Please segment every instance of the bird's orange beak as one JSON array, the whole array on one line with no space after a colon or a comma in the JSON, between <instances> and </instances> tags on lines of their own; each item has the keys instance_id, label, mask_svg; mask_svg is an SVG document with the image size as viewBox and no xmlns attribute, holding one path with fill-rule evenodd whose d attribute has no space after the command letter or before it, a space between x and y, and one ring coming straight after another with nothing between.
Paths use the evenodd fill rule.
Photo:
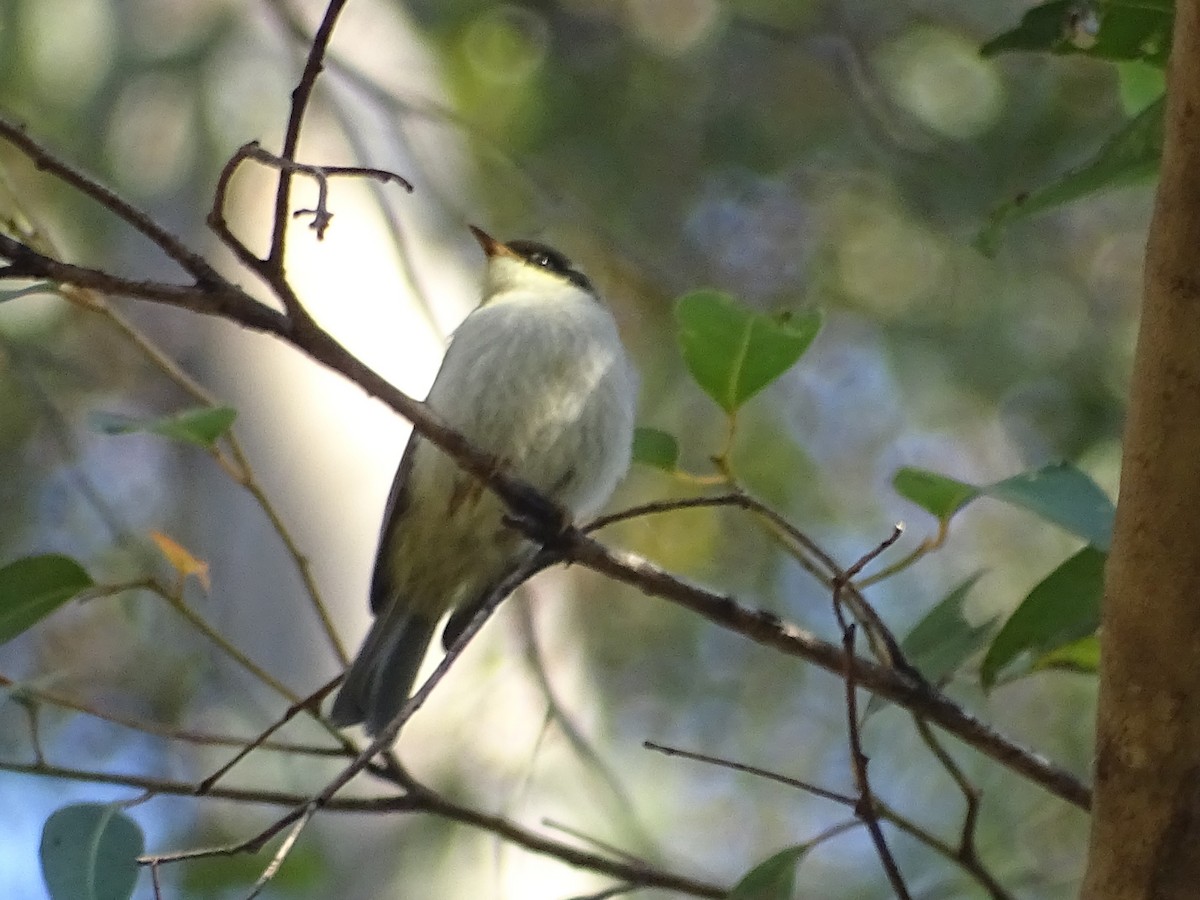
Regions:
<instances>
[{"instance_id":1,"label":"bird's orange beak","mask_svg":"<svg viewBox=\"0 0 1200 900\"><path fill-rule=\"evenodd\" d=\"M496 240L481 229L473 225L468 225L469 229L480 245L485 253L489 258L500 255L514 255L512 251L506 245L501 242Z\"/></svg>"}]
</instances>

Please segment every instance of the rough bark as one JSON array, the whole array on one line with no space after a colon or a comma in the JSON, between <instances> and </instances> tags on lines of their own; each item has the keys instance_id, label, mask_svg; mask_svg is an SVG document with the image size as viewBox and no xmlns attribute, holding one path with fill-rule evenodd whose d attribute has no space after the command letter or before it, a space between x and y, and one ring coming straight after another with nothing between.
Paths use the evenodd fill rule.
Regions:
<instances>
[{"instance_id":1,"label":"rough bark","mask_svg":"<svg viewBox=\"0 0 1200 900\"><path fill-rule=\"evenodd\" d=\"M1142 317L1135 359L1115 535L1109 562L1103 620L1094 813L1083 897L1087 900L1169 900L1200 897L1200 0L1179 0L1168 80L1168 103L1164 155L1146 256Z\"/></svg>"}]
</instances>

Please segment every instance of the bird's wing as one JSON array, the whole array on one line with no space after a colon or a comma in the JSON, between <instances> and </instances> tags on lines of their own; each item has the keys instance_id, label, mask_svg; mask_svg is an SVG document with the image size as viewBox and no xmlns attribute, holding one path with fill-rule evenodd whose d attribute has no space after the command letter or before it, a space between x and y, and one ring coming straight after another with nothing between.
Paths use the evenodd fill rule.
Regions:
<instances>
[{"instance_id":1,"label":"bird's wing","mask_svg":"<svg viewBox=\"0 0 1200 900\"><path fill-rule=\"evenodd\" d=\"M412 470L418 444L422 438L413 430L401 459L386 502L372 578L370 593L370 607L373 614L379 616L386 608L390 597L393 592L388 580L385 562L386 551L398 523L407 510L409 503L409 478Z\"/></svg>"}]
</instances>

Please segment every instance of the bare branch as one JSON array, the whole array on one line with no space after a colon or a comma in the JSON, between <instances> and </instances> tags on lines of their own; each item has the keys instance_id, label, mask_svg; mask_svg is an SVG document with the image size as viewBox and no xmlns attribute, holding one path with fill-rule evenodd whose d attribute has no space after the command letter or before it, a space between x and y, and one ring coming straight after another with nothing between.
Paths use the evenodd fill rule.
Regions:
<instances>
[{"instance_id":1,"label":"bare branch","mask_svg":"<svg viewBox=\"0 0 1200 900\"><path fill-rule=\"evenodd\" d=\"M912 900L909 891L880 826L877 805L871 789L868 773L869 760L862 748L857 708L857 695L853 665L856 624L843 624L843 643L846 663L844 675L845 687L845 699L851 767L859 797L854 807L856 815L863 821L871 837L889 882L899 900ZM839 608L840 598L836 597L837 589L835 589L835 609Z\"/></svg>"},{"instance_id":2,"label":"bare branch","mask_svg":"<svg viewBox=\"0 0 1200 900\"><path fill-rule=\"evenodd\" d=\"M235 766L258 747L264 746L268 738L298 714L302 712L319 715L319 705L322 699L342 681L343 676L339 675L308 696L299 700L288 707L282 716L252 740L245 743L233 757L215 772L201 781L195 790L198 795L208 794L216 783Z\"/></svg>"},{"instance_id":3,"label":"bare branch","mask_svg":"<svg viewBox=\"0 0 1200 900\"><path fill-rule=\"evenodd\" d=\"M261 895L262 889L275 875L294 846L299 837L301 832L316 811L316 804L310 804L306 808L303 816L297 820L286 836L280 847L255 883L251 893L247 896L247 900L251 900Z\"/></svg>"},{"instance_id":4,"label":"bare branch","mask_svg":"<svg viewBox=\"0 0 1200 900\"><path fill-rule=\"evenodd\" d=\"M878 798L873 797L877 815L930 849L946 860L959 866L985 889L993 900L1012 900L1012 898L975 856L964 854L961 847L952 845L894 809ZM781 773L719 757L646 741L642 746L664 754L710 764L774 781L853 809L860 802L854 797L826 789ZM861 820L856 818L853 824L862 824Z\"/></svg>"},{"instance_id":5,"label":"bare branch","mask_svg":"<svg viewBox=\"0 0 1200 900\"><path fill-rule=\"evenodd\" d=\"M843 648L822 639L769 613L740 606L734 599L691 584L635 554L607 547L580 533L565 550L566 558L648 593L676 603L751 640L791 656L797 656L840 676L844 671L847 661ZM1090 803L1090 790L1077 777L994 730L923 680L916 680L905 673L856 656L850 660L857 685L908 710L916 712L985 755L1076 806L1087 810Z\"/></svg>"},{"instance_id":6,"label":"bare branch","mask_svg":"<svg viewBox=\"0 0 1200 900\"><path fill-rule=\"evenodd\" d=\"M25 128L0 116L0 137L19 150L40 170L47 172L96 201L148 238L195 279L198 284L210 288L226 284L221 275L201 256L188 248L146 214L110 190L61 160L28 135Z\"/></svg>"},{"instance_id":7,"label":"bare branch","mask_svg":"<svg viewBox=\"0 0 1200 900\"><path fill-rule=\"evenodd\" d=\"M295 161L301 128L316 81L323 67L323 59L339 15L344 7L346 0L331 0L313 37L302 75L292 94L292 101L280 156L283 160ZM272 236L267 261L273 270L282 277L292 172L284 168L280 173L274 209Z\"/></svg>"}]
</instances>

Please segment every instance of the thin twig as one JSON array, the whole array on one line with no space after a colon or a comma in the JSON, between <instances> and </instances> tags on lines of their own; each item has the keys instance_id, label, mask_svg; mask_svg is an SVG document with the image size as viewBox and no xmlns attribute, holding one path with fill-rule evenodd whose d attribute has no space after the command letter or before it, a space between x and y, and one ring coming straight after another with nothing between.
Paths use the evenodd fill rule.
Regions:
<instances>
[{"instance_id":1,"label":"thin twig","mask_svg":"<svg viewBox=\"0 0 1200 900\"><path fill-rule=\"evenodd\" d=\"M28 135L24 127L0 116L0 136L30 159L38 170L44 171L89 197L143 234L201 284L210 287L224 283L223 279L202 256L192 251L149 216L115 193L60 159Z\"/></svg>"},{"instance_id":2,"label":"thin twig","mask_svg":"<svg viewBox=\"0 0 1200 900\"><path fill-rule=\"evenodd\" d=\"M73 710L122 727L174 741L201 746L244 747L249 739L193 730L181 729L97 709L79 700L32 685L21 683L0 673L0 687L10 689L41 703ZM339 757L348 755L347 748L326 747L282 741L266 741L259 744L261 749L289 754L328 757Z\"/></svg>"},{"instance_id":3,"label":"thin twig","mask_svg":"<svg viewBox=\"0 0 1200 900\"><path fill-rule=\"evenodd\" d=\"M287 333L289 325L283 315L259 302L227 282L216 285L185 285L149 280L130 279L92 268L64 263L36 251L19 241L0 233L0 257L9 260L9 265L0 268L0 279L46 278L56 283L88 288L112 295L133 297L186 309L206 315L229 318L255 330L282 335Z\"/></svg>"},{"instance_id":4,"label":"thin twig","mask_svg":"<svg viewBox=\"0 0 1200 900\"><path fill-rule=\"evenodd\" d=\"M360 166L335 166L307 164L273 154L266 150L256 141L251 141L240 148L234 156L238 159L251 159L278 170L282 173L295 173L308 175L317 182L318 198L315 209L300 209L292 213L294 218L308 215L312 217L310 226L316 233L318 240L322 240L333 216L328 207L328 179L332 177L358 177L371 179L383 183L396 182L409 192L413 190L412 184L402 176L389 170Z\"/></svg>"},{"instance_id":5,"label":"thin twig","mask_svg":"<svg viewBox=\"0 0 1200 900\"><path fill-rule=\"evenodd\" d=\"M913 716L914 724L919 735L964 796L966 806L960 840L960 851L966 856L973 857L975 852L975 834L980 802L980 793L946 749L942 745L927 722L918 716Z\"/></svg>"},{"instance_id":6,"label":"thin twig","mask_svg":"<svg viewBox=\"0 0 1200 900\"><path fill-rule=\"evenodd\" d=\"M908 710L917 712L975 749L1054 794L1083 809L1089 809L1091 792L1076 776L1004 736L924 681L858 656L848 660L842 647L821 639L809 631L758 610L743 607L728 595L721 595L683 580L637 554L613 549L579 533L563 551L570 560L649 594L667 599L749 639L783 653L801 658L834 674L842 674L848 662L853 666L855 682L861 687Z\"/></svg>"},{"instance_id":7,"label":"thin twig","mask_svg":"<svg viewBox=\"0 0 1200 900\"><path fill-rule=\"evenodd\" d=\"M765 778L804 791L815 796L851 807L855 805L856 799L848 795L823 788L809 782L769 770L723 758L674 747L647 740L641 746L671 757L679 757Z\"/></svg>"},{"instance_id":8,"label":"thin twig","mask_svg":"<svg viewBox=\"0 0 1200 900\"><path fill-rule=\"evenodd\" d=\"M270 839L304 815L309 806L315 804L318 808L327 805L334 795L368 765L374 757L392 745L403 726L422 705L456 660L505 597L525 580L558 559L553 553L543 550L513 572L501 582L455 640L433 672L368 746L317 794L310 797L262 831L240 842L214 849L191 851L155 856L159 861L170 862L216 855L229 855L258 852Z\"/></svg>"},{"instance_id":9,"label":"thin twig","mask_svg":"<svg viewBox=\"0 0 1200 900\"><path fill-rule=\"evenodd\" d=\"M253 900L261 894L263 888L275 875L294 846L301 832L316 811L316 804L311 804L306 808L304 813L294 824L269 863L256 881L251 892L247 895L247 900Z\"/></svg>"},{"instance_id":10,"label":"thin twig","mask_svg":"<svg viewBox=\"0 0 1200 900\"><path fill-rule=\"evenodd\" d=\"M285 725L300 712L316 713L322 699L342 681L343 676L339 675L308 696L294 703L287 708L282 716L252 740L244 744L232 758L212 774L201 781L195 790L198 795L208 794L216 783L243 759L256 749L263 746L269 737Z\"/></svg>"},{"instance_id":11,"label":"thin twig","mask_svg":"<svg viewBox=\"0 0 1200 900\"><path fill-rule=\"evenodd\" d=\"M323 67L323 60L339 16L347 0L331 0L313 37L302 74L294 90L280 156L284 160L295 161L301 128L316 81ZM272 234L267 264L282 275L283 269L292 173L284 168L280 173L274 207Z\"/></svg>"},{"instance_id":12,"label":"thin twig","mask_svg":"<svg viewBox=\"0 0 1200 900\"><path fill-rule=\"evenodd\" d=\"M854 657L854 642L856 627L855 623L847 623L844 628L843 642L847 663L844 673L848 735L852 771L859 795L855 810L867 828L889 882L899 900L911 900L906 884L888 845L879 822L878 809L871 790L868 774L869 759L863 751L859 732L854 667L848 663Z\"/></svg>"},{"instance_id":13,"label":"thin twig","mask_svg":"<svg viewBox=\"0 0 1200 900\"><path fill-rule=\"evenodd\" d=\"M617 775L589 740L560 701L554 688L542 652L533 615L533 606L528 597L517 597L516 610L519 626L525 641L525 659L531 670L535 681L547 705L547 721L556 725L582 763L597 774L616 802L624 827L633 832L644 846L653 842L638 818L633 799L625 789Z\"/></svg>"},{"instance_id":14,"label":"thin twig","mask_svg":"<svg viewBox=\"0 0 1200 900\"><path fill-rule=\"evenodd\" d=\"M947 842L893 808L876 796L874 800L877 815L934 852L947 861L962 868L966 873L977 880L993 900L1012 900L1012 898L978 860L964 856L960 848ZM645 741L642 746L670 756L675 756L721 767L763 778L794 788L853 809L857 806L859 800L852 796L829 790L778 772L711 755ZM855 819L855 823L862 824L860 819Z\"/></svg>"},{"instance_id":15,"label":"thin twig","mask_svg":"<svg viewBox=\"0 0 1200 900\"><path fill-rule=\"evenodd\" d=\"M586 834L573 827L549 818L544 818L540 821L543 826L560 832L606 852L616 857L622 858L633 864L641 866L647 865L645 860L634 854L594 836Z\"/></svg>"},{"instance_id":16,"label":"thin twig","mask_svg":"<svg viewBox=\"0 0 1200 900\"><path fill-rule=\"evenodd\" d=\"M340 663L345 667L349 662L349 656L338 635L315 580L308 559L302 552L278 511L261 486L235 431L231 428L224 436L233 460L214 450L217 461L236 483L250 493L260 507L291 557L327 639ZM92 292L87 290L88 297L79 297L79 289L67 289L64 294L86 308L99 314L115 328L170 380L199 402L208 406L220 405L217 398L179 366L177 362L156 345L117 309Z\"/></svg>"},{"instance_id":17,"label":"thin twig","mask_svg":"<svg viewBox=\"0 0 1200 900\"><path fill-rule=\"evenodd\" d=\"M638 866L618 860L613 860L540 835L510 820L457 803L428 788L422 787L419 791L382 797L335 797L321 804L324 810L341 813L405 814L424 813L486 831L532 852L555 858L569 865L652 887L657 887L702 897L722 898L728 893L726 888L647 866ZM150 791L157 795L194 796L194 784L184 781L153 778L137 775L84 770L37 763L19 763L0 760L0 771L93 783L116 785ZM288 807L307 804L312 799L303 795L260 788L250 789L216 786L208 798L244 803ZM138 862L153 869L174 859L177 854L143 856ZM223 855L220 851L202 851L197 856Z\"/></svg>"},{"instance_id":18,"label":"thin twig","mask_svg":"<svg viewBox=\"0 0 1200 900\"><path fill-rule=\"evenodd\" d=\"M858 560L849 568L834 575L831 583L833 607L840 628L844 636L847 627L847 623L842 612L843 595L847 587L860 572L875 559L893 545L902 535L904 531L904 523L899 523L894 526L891 535ZM878 616L874 614L873 619L878 620Z\"/></svg>"}]
</instances>

